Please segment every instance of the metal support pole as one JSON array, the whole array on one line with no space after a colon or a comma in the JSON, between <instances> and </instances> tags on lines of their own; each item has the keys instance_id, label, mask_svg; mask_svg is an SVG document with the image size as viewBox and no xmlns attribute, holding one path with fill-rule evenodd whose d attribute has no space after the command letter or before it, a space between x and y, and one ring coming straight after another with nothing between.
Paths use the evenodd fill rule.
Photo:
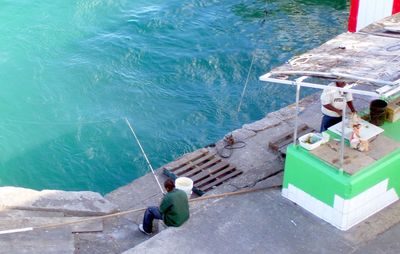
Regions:
<instances>
[{"instance_id":1,"label":"metal support pole","mask_svg":"<svg viewBox=\"0 0 400 254\"><path fill-rule=\"evenodd\" d=\"M296 147L297 145L298 127L298 121L299 107L300 91L301 85L299 84L307 78L307 76L304 76L299 78L294 82L296 86L296 103L295 120L295 126L293 139L293 143Z\"/></svg>"},{"instance_id":2,"label":"metal support pole","mask_svg":"<svg viewBox=\"0 0 400 254\"><path fill-rule=\"evenodd\" d=\"M341 137L340 154L340 173L343 173L344 157L344 148L345 130L344 132L345 128L346 111L347 103L346 104L342 111L342 120L341 133Z\"/></svg>"}]
</instances>

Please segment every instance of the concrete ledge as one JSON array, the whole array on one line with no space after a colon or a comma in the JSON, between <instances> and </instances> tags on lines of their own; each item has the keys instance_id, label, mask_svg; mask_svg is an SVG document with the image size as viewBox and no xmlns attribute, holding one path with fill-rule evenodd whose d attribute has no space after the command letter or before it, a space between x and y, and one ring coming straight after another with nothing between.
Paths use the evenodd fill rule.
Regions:
<instances>
[{"instance_id":1,"label":"concrete ledge","mask_svg":"<svg viewBox=\"0 0 400 254\"><path fill-rule=\"evenodd\" d=\"M242 128L250 131L257 132L271 128L277 126L281 123L281 120L277 118L271 117L267 117L258 121L248 124L244 124Z\"/></svg>"},{"instance_id":2,"label":"concrete ledge","mask_svg":"<svg viewBox=\"0 0 400 254\"><path fill-rule=\"evenodd\" d=\"M29 232L14 234L0 235L0 245L1 253L18 254L55 254L53 253L62 254L70 254L74 253L74 245L73 236L70 232L63 229L55 228L57 229L43 230L35 230L35 233Z\"/></svg>"},{"instance_id":3,"label":"concrete ledge","mask_svg":"<svg viewBox=\"0 0 400 254\"><path fill-rule=\"evenodd\" d=\"M30 189L14 187L0 187L0 206L7 209L31 210L36 211L43 211L62 212L68 216L84 216L108 214L117 211L117 207L113 204L105 199L98 193L88 191L76 192L70 192L55 190L48 190L38 191Z\"/></svg>"}]
</instances>

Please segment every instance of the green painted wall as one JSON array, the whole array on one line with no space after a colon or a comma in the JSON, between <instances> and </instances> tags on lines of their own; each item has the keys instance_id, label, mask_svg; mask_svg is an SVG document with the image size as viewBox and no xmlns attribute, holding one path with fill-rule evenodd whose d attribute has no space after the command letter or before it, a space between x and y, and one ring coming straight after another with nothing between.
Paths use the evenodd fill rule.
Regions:
<instances>
[{"instance_id":1,"label":"green painted wall","mask_svg":"<svg viewBox=\"0 0 400 254\"><path fill-rule=\"evenodd\" d=\"M400 120L397 121L393 123L385 122L383 126L380 126L385 129L384 135L389 137L395 140L400 141Z\"/></svg>"},{"instance_id":2,"label":"green painted wall","mask_svg":"<svg viewBox=\"0 0 400 254\"><path fill-rule=\"evenodd\" d=\"M304 149L299 146L296 147L292 145L288 147L285 165L283 188L288 188L289 183L302 190L328 205L333 207L334 197L335 193L341 196L346 196L344 193L348 191L350 184L349 178L339 174L339 171L335 169L331 166L323 162L316 157L311 155Z\"/></svg>"}]
</instances>

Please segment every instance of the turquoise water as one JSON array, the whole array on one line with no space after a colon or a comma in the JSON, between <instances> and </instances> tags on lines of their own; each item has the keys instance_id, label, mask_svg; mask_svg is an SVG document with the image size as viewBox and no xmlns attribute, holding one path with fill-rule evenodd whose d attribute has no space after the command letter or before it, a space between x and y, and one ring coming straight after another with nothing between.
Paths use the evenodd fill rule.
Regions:
<instances>
[{"instance_id":1,"label":"turquoise water","mask_svg":"<svg viewBox=\"0 0 400 254\"><path fill-rule=\"evenodd\" d=\"M347 1L309 0L225 1L179 0L162 1L156 0L117 1L73 0L68 1L54 0L0 0L0 75L1 79L0 108L0 186L11 185L39 189L87 190L106 193L144 174L149 170L131 133L123 118L127 117L133 126L154 168L158 167L187 152L192 151L220 139L227 133L247 123L261 118L268 113L295 101L292 88L276 85L268 85L257 80L259 76L292 57L316 46L346 30L348 10ZM241 111L236 111L253 56L254 62Z\"/></svg>"}]
</instances>

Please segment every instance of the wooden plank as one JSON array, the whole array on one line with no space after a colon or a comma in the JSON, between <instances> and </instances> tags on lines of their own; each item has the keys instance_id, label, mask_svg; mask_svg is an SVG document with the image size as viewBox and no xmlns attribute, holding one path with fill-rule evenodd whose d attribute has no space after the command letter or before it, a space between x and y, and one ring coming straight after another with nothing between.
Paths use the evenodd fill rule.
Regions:
<instances>
[{"instance_id":1,"label":"wooden plank","mask_svg":"<svg viewBox=\"0 0 400 254\"><path fill-rule=\"evenodd\" d=\"M200 158L204 158L202 157L206 154L201 154L195 157L189 158L188 158L185 160L180 162L180 164L171 168L167 167L166 168L172 172L176 172L174 171L181 169L183 167L187 166L189 164L190 166L190 163L194 160L196 160Z\"/></svg>"},{"instance_id":2,"label":"wooden plank","mask_svg":"<svg viewBox=\"0 0 400 254\"><path fill-rule=\"evenodd\" d=\"M286 146L293 142L293 135L294 135L293 131L290 131L278 136L269 142L269 147L274 151L279 151L279 149L286 145ZM298 128L298 133L300 137L301 135L302 134L306 134L304 133L315 131L313 128L311 128L305 124L303 122Z\"/></svg>"},{"instance_id":3,"label":"wooden plank","mask_svg":"<svg viewBox=\"0 0 400 254\"><path fill-rule=\"evenodd\" d=\"M173 171L176 175L180 175L186 172L192 168L196 167L197 165L203 163L213 157L214 157L215 154L208 153L208 154L197 159L192 161L188 161L187 164L179 168L174 169Z\"/></svg>"},{"instance_id":4,"label":"wooden plank","mask_svg":"<svg viewBox=\"0 0 400 254\"><path fill-rule=\"evenodd\" d=\"M185 155L177 160L164 167L166 169L170 171L173 171L181 167L187 163L189 161L195 160L203 156L208 153L208 150L204 148L203 149L197 150L195 152Z\"/></svg>"},{"instance_id":5,"label":"wooden plank","mask_svg":"<svg viewBox=\"0 0 400 254\"><path fill-rule=\"evenodd\" d=\"M293 133L292 133L289 139L285 140L280 143L279 144L279 148L278 150L282 148L282 147L286 147L290 144L293 143L293 135L294 137ZM305 134L308 133L315 131L315 130L311 128L307 128L307 129L302 130L298 132L298 137L300 137Z\"/></svg>"},{"instance_id":6,"label":"wooden plank","mask_svg":"<svg viewBox=\"0 0 400 254\"><path fill-rule=\"evenodd\" d=\"M206 192L197 187L202 185L209 186L208 189L215 185L214 182L218 185L222 183L222 181L226 180L242 173L243 172L238 170L227 162L222 160L217 154L210 153L206 152L207 153L199 153L193 154L173 166L166 166L163 171L165 175L171 178L175 179L178 177L184 176L188 177L192 179L194 183L193 190L197 195L202 195Z\"/></svg>"},{"instance_id":7,"label":"wooden plank","mask_svg":"<svg viewBox=\"0 0 400 254\"><path fill-rule=\"evenodd\" d=\"M242 171L236 170L220 178L217 178L217 181L211 183L205 186L199 188L203 191L207 191L214 186L216 186L231 178L232 178L242 173Z\"/></svg>"},{"instance_id":8,"label":"wooden plank","mask_svg":"<svg viewBox=\"0 0 400 254\"><path fill-rule=\"evenodd\" d=\"M285 146L283 147L278 150L279 152L282 156L286 156L287 147L289 146Z\"/></svg>"},{"instance_id":9,"label":"wooden plank","mask_svg":"<svg viewBox=\"0 0 400 254\"><path fill-rule=\"evenodd\" d=\"M196 174L201 171L206 169L208 167L217 163L221 161L221 158L215 157L205 163L199 166L197 166L192 170L180 175L181 176L190 177Z\"/></svg>"},{"instance_id":10,"label":"wooden plank","mask_svg":"<svg viewBox=\"0 0 400 254\"><path fill-rule=\"evenodd\" d=\"M197 187L201 187L201 186L206 184L211 181L215 178L217 178L222 175L227 173L235 169L236 168L230 165L226 168L223 168L223 170L218 171L213 174L210 174L209 177L197 182L194 182L194 185Z\"/></svg>"},{"instance_id":11,"label":"wooden plank","mask_svg":"<svg viewBox=\"0 0 400 254\"><path fill-rule=\"evenodd\" d=\"M376 139L370 142L369 146L370 150L365 153L372 158L376 160L378 160L389 154L400 147L400 143L387 137L383 135L379 135Z\"/></svg>"},{"instance_id":12,"label":"wooden plank","mask_svg":"<svg viewBox=\"0 0 400 254\"><path fill-rule=\"evenodd\" d=\"M286 155L286 151L288 146L293 143L293 137L289 140L290 141L284 144L284 145L280 147L278 151L282 154ZM315 132L316 131L312 128L309 128L305 130L298 133L298 137L302 137L301 136L311 132Z\"/></svg>"},{"instance_id":13,"label":"wooden plank","mask_svg":"<svg viewBox=\"0 0 400 254\"><path fill-rule=\"evenodd\" d=\"M343 171L351 175L356 173L360 170L375 162L375 160L364 153L353 149L345 145L344 154L345 154L344 159ZM336 141L332 140L327 143L309 152L319 158L338 169L340 168L340 144Z\"/></svg>"},{"instance_id":14,"label":"wooden plank","mask_svg":"<svg viewBox=\"0 0 400 254\"><path fill-rule=\"evenodd\" d=\"M200 173L191 177L191 178L195 184L199 181L210 175L214 174L222 169L223 169L229 166L229 163L225 162L221 162L209 168L205 169Z\"/></svg>"}]
</instances>

